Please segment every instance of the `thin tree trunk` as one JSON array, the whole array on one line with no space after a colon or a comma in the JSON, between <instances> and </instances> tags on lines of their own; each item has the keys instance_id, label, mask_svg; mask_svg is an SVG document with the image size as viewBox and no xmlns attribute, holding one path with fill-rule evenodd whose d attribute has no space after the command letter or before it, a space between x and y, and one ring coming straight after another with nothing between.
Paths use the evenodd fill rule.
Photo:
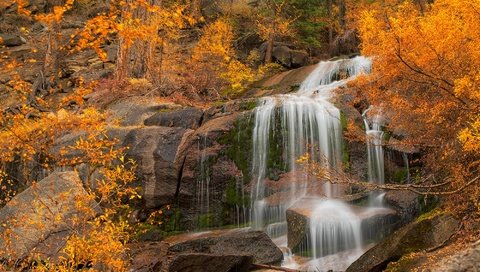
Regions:
<instances>
[{"instance_id":1,"label":"thin tree trunk","mask_svg":"<svg viewBox=\"0 0 480 272\"><path fill-rule=\"evenodd\" d=\"M345 18L346 14L346 9L345 0L340 0L338 1L339 11L339 21L340 31L345 31L346 26L346 22Z\"/></svg>"},{"instance_id":2,"label":"thin tree trunk","mask_svg":"<svg viewBox=\"0 0 480 272\"><path fill-rule=\"evenodd\" d=\"M273 34L270 34L267 41L267 45L265 55L265 64L271 63L272 61L273 50L274 44L274 39Z\"/></svg>"},{"instance_id":3,"label":"thin tree trunk","mask_svg":"<svg viewBox=\"0 0 480 272\"><path fill-rule=\"evenodd\" d=\"M327 0L327 17L329 21L328 22L328 41L329 53L331 56L332 52L333 36L333 32L334 28L332 24L332 4L333 6L332 0Z\"/></svg>"},{"instance_id":4,"label":"thin tree trunk","mask_svg":"<svg viewBox=\"0 0 480 272\"><path fill-rule=\"evenodd\" d=\"M202 14L201 10L202 0L192 0L192 6L191 4L192 12L192 16L197 22L202 18Z\"/></svg>"}]
</instances>

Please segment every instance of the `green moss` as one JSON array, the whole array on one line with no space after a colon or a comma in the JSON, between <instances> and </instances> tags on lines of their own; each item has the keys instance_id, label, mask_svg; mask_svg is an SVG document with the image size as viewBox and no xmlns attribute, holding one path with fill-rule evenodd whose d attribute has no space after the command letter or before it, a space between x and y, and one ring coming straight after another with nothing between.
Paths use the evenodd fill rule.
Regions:
<instances>
[{"instance_id":1,"label":"green moss","mask_svg":"<svg viewBox=\"0 0 480 272\"><path fill-rule=\"evenodd\" d=\"M250 171L251 167L250 163L252 154L252 142L253 128L254 124L253 119L251 115L247 115L239 119L234 123L234 127L228 132L218 139L218 142L226 147L221 155L224 155L233 161L242 173L244 177L244 180L250 180L251 176Z\"/></svg>"},{"instance_id":2,"label":"green moss","mask_svg":"<svg viewBox=\"0 0 480 272\"><path fill-rule=\"evenodd\" d=\"M384 130L383 138L385 142L388 142L392 136L392 132L391 132L387 130L385 130L382 126L383 132Z\"/></svg>"},{"instance_id":3,"label":"green moss","mask_svg":"<svg viewBox=\"0 0 480 272\"><path fill-rule=\"evenodd\" d=\"M255 100L245 100L247 101L242 101L240 105L239 109L243 111L253 110L257 105L257 101Z\"/></svg>"},{"instance_id":4,"label":"green moss","mask_svg":"<svg viewBox=\"0 0 480 272\"><path fill-rule=\"evenodd\" d=\"M343 132L344 131L348 130L347 129L348 121L346 115L343 111L340 111L340 120Z\"/></svg>"},{"instance_id":5,"label":"green moss","mask_svg":"<svg viewBox=\"0 0 480 272\"><path fill-rule=\"evenodd\" d=\"M397 183L401 183L405 182L408 176L408 172L407 168L402 168L396 171L392 174L392 178L393 182Z\"/></svg>"},{"instance_id":6,"label":"green moss","mask_svg":"<svg viewBox=\"0 0 480 272\"><path fill-rule=\"evenodd\" d=\"M416 222L420 222L429 219L431 219L436 216L442 214L446 212L439 208L435 208L419 216L416 220Z\"/></svg>"},{"instance_id":7,"label":"green moss","mask_svg":"<svg viewBox=\"0 0 480 272\"><path fill-rule=\"evenodd\" d=\"M418 267L418 265L425 261L426 257L426 256L420 253L413 253L402 256L398 261L389 263L385 271L392 272L396 272L411 271Z\"/></svg>"},{"instance_id":8,"label":"green moss","mask_svg":"<svg viewBox=\"0 0 480 272\"><path fill-rule=\"evenodd\" d=\"M227 208L232 208L237 206L244 207L248 207L250 204L250 200L249 196L243 195L238 191L237 187L237 183L235 180L231 180L233 181L230 181L225 192L226 205L230 207Z\"/></svg>"},{"instance_id":9,"label":"green moss","mask_svg":"<svg viewBox=\"0 0 480 272\"><path fill-rule=\"evenodd\" d=\"M205 213L207 214L202 214L198 215L197 222L197 227L201 229L205 228L209 228L214 226L215 224L215 214L213 213Z\"/></svg>"},{"instance_id":10,"label":"green moss","mask_svg":"<svg viewBox=\"0 0 480 272\"><path fill-rule=\"evenodd\" d=\"M164 225L164 229L166 232L179 231L180 229L180 222L182 218L182 214L180 209L178 208L176 208L173 212L172 216L169 217L165 220Z\"/></svg>"},{"instance_id":11,"label":"green moss","mask_svg":"<svg viewBox=\"0 0 480 272\"><path fill-rule=\"evenodd\" d=\"M300 89L300 85L298 84L294 84L296 85L291 85L290 88L289 92L291 93L292 92L296 92Z\"/></svg>"}]
</instances>

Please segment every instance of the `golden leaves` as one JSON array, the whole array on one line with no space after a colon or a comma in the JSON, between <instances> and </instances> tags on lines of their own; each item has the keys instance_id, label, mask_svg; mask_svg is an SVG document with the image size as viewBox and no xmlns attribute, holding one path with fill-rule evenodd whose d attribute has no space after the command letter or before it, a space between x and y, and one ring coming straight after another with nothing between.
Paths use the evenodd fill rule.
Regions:
<instances>
[{"instance_id":1,"label":"golden leaves","mask_svg":"<svg viewBox=\"0 0 480 272\"><path fill-rule=\"evenodd\" d=\"M206 26L202 37L194 49L192 57L193 65L208 66L212 66L213 68L208 67L208 69L213 69L218 76L229 82L231 88L235 91L242 90L244 84L253 81L253 72L248 66L235 59L235 51L233 47L234 39L233 29L230 23L224 17Z\"/></svg>"}]
</instances>

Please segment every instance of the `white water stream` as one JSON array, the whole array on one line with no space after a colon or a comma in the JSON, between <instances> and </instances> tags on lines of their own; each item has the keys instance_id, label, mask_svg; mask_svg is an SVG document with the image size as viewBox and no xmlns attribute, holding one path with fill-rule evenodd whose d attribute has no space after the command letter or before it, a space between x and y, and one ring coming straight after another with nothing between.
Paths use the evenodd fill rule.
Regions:
<instances>
[{"instance_id":1,"label":"white water stream","mask_svg":"<svg viewBox=\"0 0 480 272\"><path fill-rule=\"evenodd\" d=\"M294 268L302 267L295 260L290 249L286 248L286 235L287 229L286 212L294 203L307 196L312 196L310 186L314 179L306 174L299 175L301 168L296 159L306 154L312 159L317 161L327 168L341 169L343 147L341 119L340 111L330 101L334 90L363 73L369 73L371 68L371 60L362 56L351 59L321 62L301 85L297 93L266 97L261 100L255 111L255 123L253 133L253 167L252 174L254 178L251 195L252 201L252 228L265 230L280 246L284 248L285 256L284 266ZM329 261L336 260L338 256L343 255L340 267L344 267L358 258L364 249L361 226L362 220L350 206L339 200L332 199L341 195L338 188L326 182L323 186L321 195L315 195L319 200L310 213L307 248L313 261L328 266ZM369 157L379 160L383 153L369 148ZM283 171L294 174L277 177L273 170L280 167ZM375 179L383 182L383 177L379 173ZM375 166L375 171L384 170L378 166Z\"/></svg>"}]
</instances>

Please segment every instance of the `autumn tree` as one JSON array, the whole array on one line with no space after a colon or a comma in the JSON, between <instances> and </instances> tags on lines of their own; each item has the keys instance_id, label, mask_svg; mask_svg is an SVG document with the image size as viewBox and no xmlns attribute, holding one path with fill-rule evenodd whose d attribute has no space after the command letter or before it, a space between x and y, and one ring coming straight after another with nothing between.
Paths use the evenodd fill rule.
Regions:
<instances>
[{"instance_id":1,"label":"autumn tree","mask_svg":"<svg viewBox=\"0 0 480 272\"><path fill-rule=\"evenodd\" d=\"M478 180L479 175L480 155L478 146L480 109L480 53L478 49L480 45L479 15L480 5L479 1L453 0L438 0L431 4L423 3L420 9L416 2L406 1L398 5L379 5L363 12L359 26L362 42L362 53L374 59L373 74L359 81L360 93L372 104L381 106L386 109L389 122L387 127L399 141L400 146L417 148L425 153L424 162L429 172L434 173L432 184L441 184L443 189L453 191L460 188L465 189L469 193L455 194L452 198L456 200L455 209L459 210L474 208L478 213L479 201L478 186L473 186Z\"/></svg>"},{"instance_id":2,"label":"autumn tree","mask_svg":"<svg viewBox=\"0 0 480 272\"><path fill-rule=\"evenodd\" d=\"M289 36L293 35L293 29L292 25L299 16L293 12L288 0L262 0L257 2L255 18L256 16L256 25L258 33L263 40L266 41L266 49L264 62L267 64L272 62L272 57L275 40L283 36Z\"/></svg>"},{"instance_id":3,"label":"autumn tree","mask_svg":"<svg viewBox=\"0 0 480 272\"><path fill-rule=\"evenodd\" d=\"M188 23L193 23L193 19L184 14L187 6L173 2L157 0L129 0L120 2L121 9L120 14L120 20L117 26L119 40L119 44L116 75L117 79L125 79L130 77L139 78L145 78L151 81L159 80L161 76L163 60L163 50L166 42L177 37L178 31Z\"/></svg>"},{"instance_id":4,"label":"autumn tree","mask_svg":"<svg viewBox=\"0 0 480 272\"><path fill-rule=\"evenodd\" d=\"M228 88L234 92L242 90L245 85L253 80L253 72L248 66L237 60L235 50L233 46L234 40L233 28L226 18L221 18L206 26L200 39L193 51L192 60L192 65L200 69L201 73L194 75L197 77L205 77L205 83L210 83L217 78L227 82L229 86ZM211 85L209 86L218 88L221 87L221 81L219 86ZM208 86L203 87L208 89Z\"/></svg>"}]
</instances>

